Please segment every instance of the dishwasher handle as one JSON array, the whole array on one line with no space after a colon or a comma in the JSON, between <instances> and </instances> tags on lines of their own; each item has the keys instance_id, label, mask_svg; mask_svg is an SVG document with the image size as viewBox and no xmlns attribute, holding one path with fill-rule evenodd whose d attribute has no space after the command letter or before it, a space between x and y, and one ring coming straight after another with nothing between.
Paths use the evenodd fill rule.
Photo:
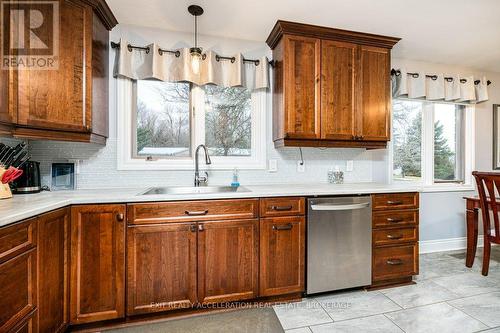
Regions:
<instances>
[{"instance_id":1,"label":"dishwasher handle","mask_svg":"<svg viewBox=\"0 0 500 333\"><path fill-rule=\"evenodd\" d=\"M370 206L370 202L363 202L365 203L345 204L335 204L329 203L313 204L310 206L312 210L319 211L335 211L350 210L354 210L366 208Z\"/></svg>"}]
</instances>

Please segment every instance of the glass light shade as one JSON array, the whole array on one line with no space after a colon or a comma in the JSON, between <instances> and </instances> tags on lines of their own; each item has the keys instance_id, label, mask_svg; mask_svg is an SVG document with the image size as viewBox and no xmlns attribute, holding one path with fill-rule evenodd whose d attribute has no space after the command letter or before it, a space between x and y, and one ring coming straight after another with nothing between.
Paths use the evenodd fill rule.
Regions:
<instances>
[{"instance_id":1,"label":"glass light shade","mask_svg":"<svg viewBox=\"0 0 500 333\"><path fill-rule=\"evenodd\" d=\"M192 70L194 74L199 74L200 70L200 63L202 59L202 52L200 48L194 47L190 49L191 59L191 64Z\"/></svg>"}]
</instances>

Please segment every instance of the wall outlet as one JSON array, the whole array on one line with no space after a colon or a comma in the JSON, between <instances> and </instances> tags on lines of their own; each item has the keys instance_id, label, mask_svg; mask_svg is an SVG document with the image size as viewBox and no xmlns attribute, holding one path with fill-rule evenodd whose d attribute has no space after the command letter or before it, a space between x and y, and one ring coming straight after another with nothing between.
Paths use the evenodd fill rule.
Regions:
<instances>
[{"instance_id":1,"label":"wall outlet","mask_svg":"<svg viewBox=\"0 0 500 333\"><path fill-rule=\"evenodd\" d=\"M277 172L278 170L277 160L275 159L270 159L268 165L268 171L271 172Z\"/></svg>"},{"instance_id":2,"label":"wall outlet","mask_svg":"<svg viewBox=\"0 0 500 333\"><path fill-rule=\"evenodd\" d=\"M297 161L297 172L303 173L304 171L305 173L305 162L303 161Z\"/></svg>"},{"instance_id":3,"label":"wall outlet","mask_svg":"<svg viewBox=\"0 0 500 333\"><path fill-rule=\"evenodd\" d=\"M347 160L346 165L346 171L348 172L352 172L354 168L354 164L353 160Z\"/></svg>"}]
</instances>

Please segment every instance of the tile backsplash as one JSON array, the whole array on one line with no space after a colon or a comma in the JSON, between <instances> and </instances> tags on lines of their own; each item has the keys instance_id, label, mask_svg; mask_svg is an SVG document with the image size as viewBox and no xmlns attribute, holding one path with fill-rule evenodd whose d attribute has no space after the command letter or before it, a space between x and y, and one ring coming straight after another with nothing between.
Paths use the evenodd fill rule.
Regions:
<instances>
[{"instance_id":1,"label":"tile backsplash","mask_svg":"<svg viewBox=\"0 0 500 333\"><path fill-rule=\"evenodd\" d=\"M143 187L177 185L191 185L193 180L193 171L117 171L117 144L116 139L108 139L106 146L87 144L45 141L29 141L30 149L34 160L41 162L42 184L50 186L51 178L51 163L72 160L79 160L79 173L77 177L77 188L82 189L118 187ZM299 158L299 151L295 148L288 148L276 150L270 142L267 148L267 159L277 159L278 165L278 171L274 173L264 170L240 170L240 181L241 185L279 183L310 183L327 182L327 171L337 165L344 171L348 160L354 160L354 168L352 172L345 172L345 182L368 182L373 181L373 159L372 152L361 149L331 149L303 148L303 153L306 166L305 172L301 173L297 172L297 162ZM232 175L232 170L214 170L209 172L210 184L230 184Z\"/></svg>"}]
</instances>

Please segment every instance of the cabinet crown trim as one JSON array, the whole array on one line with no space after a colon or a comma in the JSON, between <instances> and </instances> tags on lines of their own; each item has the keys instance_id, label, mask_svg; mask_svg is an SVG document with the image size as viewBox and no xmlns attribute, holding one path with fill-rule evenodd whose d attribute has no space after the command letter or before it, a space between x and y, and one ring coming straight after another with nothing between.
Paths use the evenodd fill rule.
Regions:
<instances>
[{"instance_id":1,"label":"cabinet crown trim","mask_svg":"<svg viewBox=\"0 0 500 333\"><path fill-rule=\"evenodd\" d=\"M104 25L109 32L111 30L119 23L111 10L105 0L81 0L85 3L92 7L95 13L101 20Z\"/></svg>"},{"instance_id":2,"label":"cabinet crown trim","mask_svg":"<svg viewBox=\"0 0 500 333\"><path fill-rule=\"evenodd\" d=\"M341 41L346 41L360 44L381 47L391 49L401 38L373 34L339 29L306 24L280 20L278 20L275 25L266 41L266 42L271 49L274 49L284 34L288 34Z\"/></svg>"}]
</instances>

